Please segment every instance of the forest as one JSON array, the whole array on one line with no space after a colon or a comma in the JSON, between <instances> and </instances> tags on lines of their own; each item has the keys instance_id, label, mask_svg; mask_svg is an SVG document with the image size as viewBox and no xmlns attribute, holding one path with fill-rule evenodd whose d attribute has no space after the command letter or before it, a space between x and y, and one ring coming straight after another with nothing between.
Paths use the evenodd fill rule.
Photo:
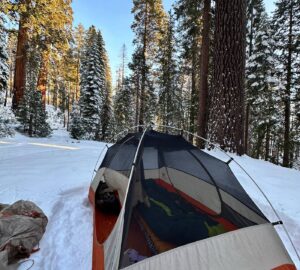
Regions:
<instances>
[{"instance_id":1,"label":"forest","mask_svg":"<svg viewBox=\"0 0 300 270\"><path fill-rule=\"evenodd\" d=\"M133 55L127 55L127 44L122 45L119 67L114 77L112 73L106 45L101 31L94 26L85 29L82 24L73 25L72 0L1 0L0 5L0 137L12 135L15 129L29 136L46 137L51 135L52 129L49 123L48 107L52 107L63 120L64 126L74 139L109 141L116 134L133 126L144 126L152 123L163 126L170 126L190 132L189 140L201 148L211 147L193 135L197 135L216 143L224 150L265 160L286 167L300 168L300 0L276 0L273 14L267 14L263 0L175 0L171 10L165 10L161 0L132 0L133 21L131 27L134 34Z\"/></svg>"}]
</instances>

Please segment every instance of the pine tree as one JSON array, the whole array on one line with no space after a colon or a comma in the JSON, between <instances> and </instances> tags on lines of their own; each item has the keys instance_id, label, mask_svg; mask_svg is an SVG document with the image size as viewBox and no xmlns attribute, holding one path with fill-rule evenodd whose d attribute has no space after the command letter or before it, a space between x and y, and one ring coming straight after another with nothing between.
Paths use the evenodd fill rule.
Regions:
<instances>
[{"instance_id":1,"label":"pine tree","mask_svg":"<svg viewBox=\"0 0 300 270\"><path fill-rule=\"evenodd\" d=\"M94 139L99 140L101 135L101 118L100 120L102 106L104 101L104 93L106 85L105 68L104 56L100 53L103 53L100 48L104 46L102 37L100 32L97 32L94 26L92 26L88 30L81 62L80 103L80 107L82 119L82 124L85 131L85 139Z\"/></svg>"},{"instance_id":2,"label":"pine tree","mask_svg":"<svg viewBox=\"0 0 300 270\"><path fill-rule=\"evenodd\" d=\"M201 0L179 0L175 7L175 12L177 16L178 22L178 31L180 34L180 40L182 52L180 56L186 60L185 66L186 66L184 71L187 75L191 77L190 105L188 114L190 118L186 120L190 123L188 128L191 133L195 133L196 131L197 120L198 102L199 83L200 65L201 40L203 1ZM193 140L193 136L190 136L189 140Z\"/></svg>"},{"instance_id":3,"label":"pine tree","mask_svg":"<svg viewBox=\"0 0 300 270\"><path fill-rule=\"evenodd\" d=\"M74 56L76 60L76 80L75 99L78 100L79 98L79 92L80 84L79 86L80 80L80 67L82 52L84 44L84 40L85 30L82 24L79 24L75 29L74 33L75 49L75 56Z\"/></svg>"},{"instance_id":4,"label":"pine tree","mask_svg":"<svg viewBox=\"0 0 300 270\"><path fill-rule=\"evenodd\" d=\"M270 25L266 13L262 13L260 19L260 24L252 37L253 42L251 50L251 55L247 62L247 100L248 104L251 104L251 115L249 124L251 132L251 155L257 158L263 157L266 161L269 159L271 152L270 146L271 140L271 136L274 131L275 125L277 121L275 116L276 110L276 98L278 94L276 90L276 86L278 82L275 75L275 68L274 41L271 34Z\"/></svg>"},{"instance_id":5,"label":"pine tree","mask_svg":"<svg viewBox=\"0 0 300 270\"><path fill-rule=\"evenodd\" d=\"M72 111L70 117L71 118L69 130L70 130L70 134L72 138L80 140L78 139L81 139L83 137L85 132L83 127L82 125L82 121L80 113L80 109L79 105L75 102L72 106Z\"/></svg>"},{"instance_id":6,"label":"pine tree","mask_svg":"<svg viewBox=\"0 0 300 270\"><path fill-rule=\"evenodd\" d=\"M156 100L154 90L154 80L151 76L153 65L155 63L158 50L158 45L162 37L162 32L164 31L165 21L165 12L164 12L161 0L133 0L134 7L133 7L132 12L134 15L134 21L132 25L132 28L135 34L134 44L135 46L135 52L133 58L133 62L131 66L132 69L139 73L139 80L137 81L135 86L138 100L137 104L139 107L139 113L137 113L139 125L142 125L153 120L155 113L155 106Z\"/></svg>"},{"instance_id":7,"label":"pine tree","mask_svg":"<svg viewBox=\"0 0 300 270\"><path fill-rule=\"evenodd\" d=\"M112 86L111 69L109 63L109 59L103 44L102 50L103 50L105 69L105 84L104 95L103 104L101 112L101 121L102 125L101 134L101 140L105 141L108 137L111 138L113 137L113 130L110 130L111 126L110 125L110 121L113 117L112 102Z\"/></svg>"},{"instance_id":8,"label":"pine tree","mask_svg":"<svg viewBox=\"0 0 300 270\"><path fill-rule=\"evenodd\" d=\"M9 70L8 63L7 44L7 39L6 34L4 30L4 18L3 20L1 13L0 15L0 94L6 91L7 91L8 86ZM0 104L2 103L0 99Z\"/></svg>"},{"instance_id":9,"label":"pine tree","mask_svg":"<svg viewBox=\"0 0 300 270\"><path fill-rule=\"evenodd\" d=\"M42 99L42 94L34 89L30 88L27 88L21 101L17 113L17 118L23 127L23 132L27 133L29 136L46 137L50 135L52 131L49 124L47 122L47 113L44 109Z\"/></svg>"},{"instance_id":10,"label":"pine tree","mask_svg":"<svg viewBox=\"0 0 300 270\"><path fill-rule=\"evenodd\" d=\"M244 82L245 72L246 22L246 4L244 0L234 0L230 1L224 0L217 0L216 5L215 34L214 43L214 56L213 60L214 64L211 106L210 105L209 129L210 139L218 143L224 149L242 154L244 153L244 145L243 141L244 134L243 130L244 120Z\"/></svg>"},{"instance_id":11,"label":"pine tree","mask_svg":"<svg viewBox=\"0 0 300 270\"><path fill-rule=\"evenodd\" d=\"M198 103L197 126L197 132L198 136L203 138L207 138L207 132L208 110L208 84L209 70L210 48L210 43L211 21L211 15L210 17L211 10L211 0L204 0L203 15L202 43L201 48L200 72L199 85ZM198 147L205 148L205 142L198 137L197 142Z\"/></svg>"},{"instance_id":12,"label":"pine tree","mask_svg":"<svg viewBox=\"0 0 300 270\"><path fill-rule=\"evenodd\" d=\"M17 54L15 66L14 86L13 107L16 110L23 95L26 85L26 77L27 57L28 51L31 42L37 43L37 40L41 40L41 36L43 41L44 42L40 42L40 49L46 48L40 68L42 69L41 78L38 83L43 85L42 92L44 91L45 85L45 74L47 74L47 65L48 61L47 56L47 45L52 44L54 47L58 40L65 39L65 35L68 31L66 24L70 24L72 20L71 0L58 0L54 1L42 0L37 1L31 0L20 0L18 1L12 0L1 1L1 11L12 20L18 23L19 27L18 31ZM42 100L46 100L44 96Z\"/></svg>"},{"instance_id":13,"label":"pine tree","mask_svg":"<svg viewBox=\"0 0 300 270\"><path fill-rule=\"evenodd\" d=\"M255 41L254 35L260 31L261 27L263 27L262 19L265 13L265 10L263 4L263 0L247 0L247 29L246 40L247 44L246 51L246 60L247 62L253 53L253 49ZM245 120L245 139L244 137L245 143L245 153L248 153L249 131L249 127L251 119L251 110L252 106L251 99L248 95L248 93L252 87L248 84L248 80L246 80L245 96L246 96ZM253 72L249 72L248 63L246 62L246 76L248 77Z\"/></svg>"},{"instance_id":14,"label":"pine tree","mask_svg":"<svg viewBox=\"0 0 300 270\"><path fill-rule=\"evenodd\" d=\"M299 0L278 0L276 3L276 9L274 13L272 25L273 25L273 35L275 40L277 59L279 64L278 66L278 72L281 82L281 94L284 111L284 132L283 155L282 165L289 168L292 164L291 156L293 151L291 127L292 127L291 119L295 112L293 109L293 101L299 89L299 74L297 71L299 68L300 62L299 58L300 46L299 38L300 34L300 7Z\"/></svg>"},{"instance_id":15,"label":"pine tree","mask_svg":"<svg viewBox=\"0 0 300 270\"><path fill-rule=\"evenodd\" d=\"M176 54L175 42L176 44L174 29L175 28L173 16L170 11L165 35L161 42L160 49L159 57L160 61L159 76L159 89L158 112L158 119L160 124L167 126L175 126L180 127L180 121L179 123L180 115L180 104L179 91L177 83L178 83L178 76L177 63L175 58Z\"/></svg>"},{"instance_id":16,"label":"pine tree","mask_svg":"<svg viewBox=\"0 0 300 270\"><path fill-rule=\"evenodd\" d=\"M134 93L132 92L132 88L131 83L129 77L124 80L123 86L122 88L118 90L114 98L114 112L116 129L116 133L118 133L124 130L129 127L134 126L134 102L133 97L134 99Z\"/></svg>"}]
</instances>

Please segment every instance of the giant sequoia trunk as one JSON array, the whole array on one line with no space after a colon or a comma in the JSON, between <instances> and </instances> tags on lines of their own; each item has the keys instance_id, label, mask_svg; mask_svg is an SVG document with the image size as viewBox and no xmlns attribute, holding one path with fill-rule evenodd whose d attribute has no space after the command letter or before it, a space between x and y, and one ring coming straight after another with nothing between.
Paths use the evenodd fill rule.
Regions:
<instances>
[{"instance_id":1,"label":"giant sequoia trunk","mask_svg":"<svg viewBox=\"0 0 300 270\"><path fill-rule=\"evenodd\" d=\"M198 136L206 138L207 114L207 108L208 86L208 77L209 55L209 46L210 40L209 36L210 24L210 10L211 0L204 0L203 19L202 42L201 54L200 73L199 99L198 106L197 130ZM197 145L203 149L206 143L202 140L197 139Z\"/></svg>"},{"instance_id":2,"label":"giant sequoia trunk","mask_svg":"<svg viewBox=\"0 0 300 270\"><path fill-rule=\"evenodd\" d=\"M224 149L242 154L244 153L244 82L245 73L246 17L246 0L217 0L216 5L215 34L214 59L214 67L213 78L212 97L210 111L209 133L212 140L218 143Z\"/></svg>"},{"instance_id":3,"label":"giant sequoia trunk","mask_svg":"<svg viewBox=\"0 0 300 270\"><path fill-rule=\"evenodd\" d=\"M28 28L24 26L26 20L21 18L19 22L18 38L17 43L16 61L15 64L14 85L14 93L12 103L12 107L15 111L17 109L20 102L24 94L25 87L26 81L26 63L27 59L26 57L27 51L28 33Z\"/></svg>"},{"instance_id":4,"label":"giant sequoia trunk","mask_svg":"<svg viewBox=\"0 0 300 270\"><path fill-rule=\"evenodd\" d=\"M42 60L39 72L37 87L37 89L41 92L42 96L42 102L45 109L46 104L46 100L47 84L48 69L49 59L49 53L48 51L44 51L42 54Z\"/></svg>"}]
</instances>

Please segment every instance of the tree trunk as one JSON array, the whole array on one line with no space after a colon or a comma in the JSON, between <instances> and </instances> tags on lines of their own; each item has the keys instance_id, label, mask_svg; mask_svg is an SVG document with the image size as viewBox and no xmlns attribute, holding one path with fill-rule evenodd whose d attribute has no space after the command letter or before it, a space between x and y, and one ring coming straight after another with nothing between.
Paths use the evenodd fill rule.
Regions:
<instances>
[{"instance_id":1,"label":"tree trunk","mask_svg":"<svg viewBox=\"0 0 300 270\"><path fill-rule=\"evenodd\" d=\"M207 115L207 108L208 86L208 78L209 56L209 49L210 39L209 35L210 25L210 12L211 0L204 0L203 19L202 43L201 53L200 76L199 95L197 125L198 123L197 130L198 135L206 139ZM198 139L197 142L198 147L203 148L205 147L205 141Z\"/></svg>"},{"instance_id":2,"label":"tree trunk","mask_svg":"<svg viewBox=\"0 0 300 270\"><path fill-rule=\"evenodd\" d=\"M140 102L140 108L139 121L139 125L144 125L144 103L146 87L146 83L147 69L146 64L147 42L148 22L148 4L146 1L146 10L144 26L143 41L142 63L141 85ZM141 131L144 129L141 127L139 127L139 131Z\"/></svg>"},{"instance_id":3,"label":"tree trunk","mask_svg":"<svg viewBox=\"0 0 300 270\"><path fill-rule=\"evenodd\" d=\"M49 53L48 51L44 51L42 54L42 59L41 66L39 72L38 80L37 85L37 89L41 92L42 96L42 101L44 109L45 109L46 105L46 101L47 83L48 71L49 57Z\"/></svg>"},{"instance_id":4,"label":"tree trunk","mask_svg":"<svg viewBox=\"0 0 300 270\"><path fill-rule=\"evenodd\" d=\"M212 90L212 99L210 111L209 131L211 139L219 144L222 148L233 152L237 152L240 155L244 154L244 90L245 68L246 26L246 0L218 0L216 3L216 10L215 33L213 85Z\"/></svg>"},{"instance_id":5,"label":"tree trunk","mask_svg":"<svg viewBox=\"0 0 300 270\"><path fill-rule=\"evenodd\" d=\"M244 136L245 153L248 154L248 150L249 146L248 147L249 139L249 126L251 105L250 105L249 101L247 101L246 106L245 126ZM247 56L248 58L252 55L253 47L253 1L250 0L249 6L250 5L249 9L250 17L250 25L249 44L249 51Z\"/></svg>"},{"instance_id":6,"label":"tree trunk","mask_svg":"<svg viewBox=\"0 0 300 270\"><path fill-rule=\"evenodd\" d=\"M139 122L139 101L140 91L139 86L140 88L140 82L139 75L137 75L136 84L136 95L135 106L136 110L135 115L135 126L138 126Z\"/></svg>"},{"instance_id":7,"label":"tree trunk","mask_svg":"<svg viewBox=\"0 0 300 270\"><path fill-rule=\"evenodd\" d=\"M250 104L251 103L247 102L246 107L245 125L245 137L244 141L245 147L245 153L248 154L248 150L249 146L248 147L249 137L249 129L250 113Z\"/></svg>"},{"instance_id":8,"label":"tree trunk","mask_svg":"<svg viewBox=\"0 0 300 270\"><path fill-rule=\"evenodd\" d=\"M31 138L33 135L33 118L32 114L30 114L29 123L29 128L28 133Z\"/></svg>"},{"instance_id":9,"label":"tree trunk","mask_svg":"<svg viewBox=\"0 0 300 270\"><path fill-rule=\"evenodd\" d=\"M19 22L19 27L17 44L17 48L15 65L14 86L14 93L12 103L12 107L15 111L17 109L20 102L24 94L25 87L26 81L26 75L27 49L28 35L27 33L28 29L22 26L25 22L25 19L21 18Z\"/></svg>"},{"instance_id":10,"label":"tree trunk","mask_svg":"<svg viewBox=\"0 0 300 270\"><path fill-rule=\"evenodd\" d=\"M189 135L189 140L192 144L193 142L194 137L192 134L195 132L195 120L197 112L196 109L197 98L196 87L196 53L194 49L192 64L192 81L191 98L190 113L189 120L190 124L189 128L189 132L191 133L193 133Z\"/></svg>"},{"instance_id":11,"label":"tree trunk","mask_svg":"<svg viewBox=\"0 0 300 270\"><path fill-rule=\"evenodd\" d=\"M284 104L284 137L284 145L283 162L283 166L285 167L289 167L290 165L290 116L291 112L290 103L291 88L292 72L292 42L293 14L293 7L292 3L290 7L289 18L289 26L288 47L288 56L286 69L287 71L287 82L285 91Z\"/></svg>"},{"instance_id":12,"label":"tree trunk","mask_svg":"<svg viewBox=\"0 0 300 270\"><path fill-rule=\"evenodd\" d=\"M267 123L266 128L266 134L265 149L265 160L267 161L269 160L270 144L270 123Z\"/></svg>"},{"instance_id":13,"label":"tree trunk","mask_svg":"<svg viewBox=\"0 0 300 270\"><path fill-rule=\"evenodd\" d=\"M76 71L76 82L75 95L75 99L77 102L79 98L80 88L80 55L77 60Z\"/></svg>"}]
</instances>

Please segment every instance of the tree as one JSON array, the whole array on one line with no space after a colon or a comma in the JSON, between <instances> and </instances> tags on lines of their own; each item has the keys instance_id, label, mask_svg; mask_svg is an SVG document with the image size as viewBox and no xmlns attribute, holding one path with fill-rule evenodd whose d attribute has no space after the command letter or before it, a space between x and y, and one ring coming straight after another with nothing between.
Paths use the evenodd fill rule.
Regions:
<instances>
[{"instance_id":1,"label":"tree","mask_svg":"<svg viewBox=\"0 0 300 270\"><path fill-rule=\"evenodd\" d=\"M123 88L119 89L114 97L114 113L116 129L116 133L118 133L134 125L134 102L133 97L134 99L134 94L132 90L132 84L129 78L124 79Z\"/></svg>"},{"instance_id":2,"label":"tree","mask_svg":"<svg viewBox=\"0 0 300 270\"><path fill-rule=\"evenodd\" d=\"M278 65L278 73L282 84L282 92L281 96L284 107L284 135L283 158L282 166L289 167L291 166L292 139L291 136L291 117L293 113L291 106L292 101L299 89L299 85L297 81L299 80L299 73L297 72L300 62L299 58L300 46L299 38L300 32L300 5L298 0L278 0L276 3L276 9L273 18L273 33L276 44L276 52L278 61L280 65Z\"/></svg>"},{"instance_id":3,"label":"tree","mask_svg":"<svg viewBox=\"0 0 300 270\"><path fill-rule=\"evenodd\" d=\"M41 72L39 80L38 79L39 87L38 88L42 90L42 94L44 93L45 85L45 77L47 73L48 53L48 45L52 44L54 47L58 40L63 40L67 31L66 25L72 23L72 17L71 0L58 0L54 1L42 0L37 1L29 0L3 0L1 11L12 19L18 22L19 26L18 32L17 53L15 68L14 89L13 108L16 109L23 95L26 83L26 67L28 50L30 46L30 42L39 43L36 41L41 40L40 45L45 54L42 58Z\"/></svg>"},{"instance_id":4,"label":"tree","mask_svg":"<svg viewBox=\"0 0 300 270\"><path fill-rule=\"evenodd\" d=\"M72 106L71 118L70 125L70 129L69 129L71 137L75 139L81 139L84 135L85 132L83 127L82 125L82 121L80 113L80 109L79 105L75 102Z\"/></svg>"},{"instance_id":5,"label":"tree","mask_svg":"<svg viewBox=\"0 0 300 270\"><path fill-rule=\"evenodd\" d=\"M191 77L191 85L189 114L189 130L192 134L197 131L196 126L197 122L198 102L199 83L200 65L201 39L202 20L203 10L203 0L179 0L175 7L175 14L177 15L178 23L178 30L180 34L180 41L182 50L181 57L186 60L184 72ZM190 136L189 140L193 141L193 136Z\"/></svg>"},{"instance_id":6,"label":"tree","mask_svg":"<svg viewBox=\"0 0 300 270\"><path fill-rule=\"evenodd\" d=\"M159 82L158 80L159 88L158 111L158 119L161 124L167 126L175 126L180 127L180 102L178 84L178 76L177 63L175 58L176 54L175 43L176 43L175 36L174 27L175 29L173 15L169 12L168 20L165 34L161 42L159 56L160 63L159 68Z\"/></svg>"},{"instance_id":7,"label":"tree","mask_svg":"<svg viewBox=\"0 0 300 270\"><path fill-rule=\"evenodd\" d=\"M145 122L152 121L154 116L155 98L153 80L151 77L151 70L156 58L158 49L158 44L162 37L163 28L165 24L165 12L164 12L161 0L133 0L133 6L132 12L134 15L134 21L132 25L132 28L135 34L134 44L135 46L135 51L132 69L134 69L140 74L138 83L140 84L134 87L138 90L137 94L139 109L138 119L139 125L144 125Z\"/></svg>"},{"instance_id":8,"label":"tree","mask_svg":"<svg viewBox=\"0 0 300 270\"><path fill-rule=\"evenodd\" d=\"M207 118L208 110L208 84L209 66L210 32L210 23L211 1L209 0L204 0L203 17L202 41L201 52L200 74L199 91L198 111L197 122L197 135L203 138L207 138L206 133L208 117ZM197 143L199 147L204 148L205 146L205 142L198 138Z\"/></svg>"},{"instance_id":9,"label":"tree","mask_svg":"<svg viewBox=\"0 0 300 270\"><path fill-rule=\"evenodd\" d=\"M213 64L214 64L211 106L210 110L209 131L210 139L220 144L221 148L231 151L236 152L240 155L244 153L244 134L243 130L244 120L244 84L245 72L246 18L246 2L243 0L234 0L230 1L224 0L218 0L216 3L216 10L214 48L214 53Z\"/></svg>"},{"instance_id":10,"label":"tree","mask_svg":"<svg viewBox=\"0 0 300 270\"><path fill-rule=\"evenodd\" d=\"M274 52L274 41L270 29L270 23L267 17L266 13L261 13L260 24L253 36L252 51L247 63L247 67L246 72L247 76L247 102L251 107L249 123L251 132L251 136L249 141L251 146L250 151L251 155L257 158L263 157L265 160L269 160L270 156L270 150L271 136L274 131L275 125L279 122L275 115L276 111L276 99L278 96L278 92L276 89L278 82L275 75L275 68L276 62ZM263 149L263 141L265 143Z\"/></svg>"},{"instance_id":11,"label":"tree","mask_svg":"<svg viewBox=\"0 0 300 270\"><path fill-rule=\"evenodd\" d=\"M110 123L113 117L112 104L112 86L111 69L109 63L109 59L104 46L104 41L101 47L102 53L104 57L105 71L105 83L104 96L104 100L102 109L101 114L101 122L102 126L101 133L101 140L105 140L113 132L110 128Z\"/></svg>"},{"instance_id":12,"label":"tree","mask_svg":"<svg viewBox=\"0 0 300 270\"><path fill-rule=\"evenodd\" d=\"M28 133L29 136L46 137L50 135L52 131L49 125L46 120L47 120L47 114L43 107L42 98L42 94L38 91L31 88L27 88L21 101L17 113L17 118L23 127L23 132Z\"/></svg>"},{"instance_id":13,"label":"tree","mask_svg":"<svg viewBox=\"0 0 300 270\"><path fill-rule=\"evenodd\" d=\"M4 20L0 13L0 95L5 91L6 93L8 86L9 70L8 63L7 42L7 36L4 30Z\"/></svg>"},{"instance_id":14,"label":"tree","mask_svg":"<svg viewBox=\"0 0 300 270\"><path fill-rule=\"evenodd\" d=\"M247 44L246 51L246 61L250 58L253 53L253 49L255 41L254 35L259 32L262 26L262 18L264 15L265 11L262 0L247 0L247 29L246 40ZM245 137L244 141L245 145L245 153L248 153L249 129L249 124L251 120L251 106L252 108L251 99L247 97L251 87L246 79L246 97L245 120ZM247 64L246 66L246 76L249 76Z\"/></svg>"},{"instance_id":15,"label":"tree","mask_svg":"<svg viewBox=\"0 0 300 270\"><path fill-rule=\"evenodd\" d=\"M84 44L84 40L85 30L82 24L79 24L75 29L74 34L75 46L74 51L75 49L76 67L76 82L75 99L78 100L79 96L80 71L80 67L82 54Z\"/></svg>"},{"instance_id":16,"label":"tree","mask_svg":"<svg viewBox=\"0 0 300 270\"><path fill-rule=\"evenodd\" d=\"M50 135L52 131L47 121L47 112L43 109L42 96L41 92L37 91L36 87L38 78L38 72L40 59L40 55L36 53L36 48L31 48L28 52L27 56L26 79L26 85L24 94L16 111L17 118L21 124L23 132L28 134L29 136L46 137Z\"/></svg>"},{"instance_id":17,"label":"tree","mask_svg":"<svg viewBox=\"0 0 300 270\"><path fill-rule=\"evenodd\" d=\"M105 62L103 51L104 46L103 39L100 32L97 32L94 26L93 26L88 29L83 52L83 56L81 62L80 103L79 101L83 127L85 131L85 139L100 139L101 133L101 119L100 119L102 107L104 102L106 85Z\"/></svg>"}]
</instances>

